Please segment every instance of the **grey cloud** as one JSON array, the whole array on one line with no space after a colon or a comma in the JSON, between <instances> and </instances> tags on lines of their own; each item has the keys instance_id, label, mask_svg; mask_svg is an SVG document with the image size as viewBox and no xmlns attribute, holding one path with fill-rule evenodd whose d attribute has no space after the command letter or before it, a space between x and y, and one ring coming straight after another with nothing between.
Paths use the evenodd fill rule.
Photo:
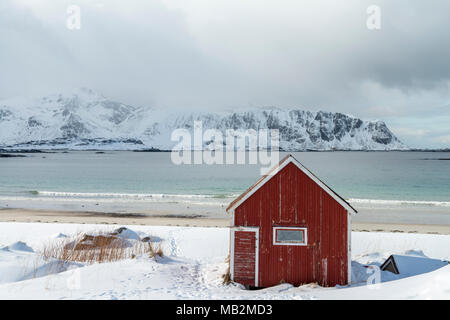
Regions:
<instances>
[{"instance_id":1,"label":"grey cloud","mask_svg":"<svg viewBox=\"0 0 450 320\"><path fill-rule=\"evenodd\" d=\"M382 11L382 28L378 32L366 29L366 8L373 3L367 0L350 0L343 3L329 0L299 1L214 0L128 1L111 0L99 6L91 1L78 1L82 11L82 27L79 32L65 29L66 8L72 1L37 0L33 2L5 0L0 5L0 98L18 95L33 95L43 92L54 92L64 88L87 86L113 98L138 105L177 108L219 109L258 106L300 107L350 113L363 118L379 117L399 128L406 134L416 119L449 114L450 62L449 18L450 2L443 0L422 1L418 0L376 1ZM425 147L427 140L431 144L438 136L426 135L427 139L413 142ZM450 130L440 123L439 136L445 136Z\"/></svg>"}]
</instances>

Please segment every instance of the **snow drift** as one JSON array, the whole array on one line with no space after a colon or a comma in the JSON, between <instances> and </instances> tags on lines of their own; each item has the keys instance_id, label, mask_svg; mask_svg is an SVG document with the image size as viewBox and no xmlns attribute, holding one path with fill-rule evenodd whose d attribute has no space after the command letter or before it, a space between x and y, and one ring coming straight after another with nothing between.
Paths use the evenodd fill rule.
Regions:
<instances>
[{"instance_id":1,"label":"snow drift","mask_svg":"<svg viewBox=\"0 0 450 320\"><path fill-rule=\"evenodd\" d=\"M70 234L93 229L106 232L111 232L111 226L104 225L49 224L37 223L0 223L0 247L14 247L18 249L32 248L34 252L18 250L0 250L0 299L7 299L230 299L393 299L450 299L450 265L414 269L414 274L395 275L387 271L381 271L381 282L376 285L368 285L373 274L368 267L378 266L392 254L400 254L423 259L449 259L450 235L352 232L352 285L345 287L323 288L314 283L296 287L286 284L259 290L246 290L238 284L222 285L222 276L226 271L228 264L226 260L229 248L229 228L211 228L156 226L129 226L129 232L122 235L127 239L151 237L161 239L166 257L157 261L146 256L137 257L108 263L72 264L60 269L49 268L48 262L38 259L37 253L50 241L61 240L59 234Z\"/></svg>"}]
</instances>

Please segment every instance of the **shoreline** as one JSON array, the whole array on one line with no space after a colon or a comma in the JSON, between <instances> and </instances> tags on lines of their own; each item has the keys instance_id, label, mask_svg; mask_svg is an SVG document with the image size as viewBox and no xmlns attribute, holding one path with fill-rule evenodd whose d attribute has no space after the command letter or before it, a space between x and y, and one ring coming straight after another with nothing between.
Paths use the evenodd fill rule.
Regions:
<instances>
[{"instance_id":1,"label":"shoreline","mask_svg":"<svg viewBox=\"0 0 450 320\"><path fill-rule=\"evenodd\" d=\"M32 145L29 148L12 145L14 146L0 146L0 153L47 153L70 152L145 152L149 153L156 152L173 152L174 150L170 149L170 150L151 148L127 148L117 149L105 147L106 148L89 148L81 149L66 147L67 148L62 148L51 146L38 148L39 145ZM450 152L450 148L433 148L429 149L423 148L418 148L396 149L391 149L315 149L293 150L280 150L280 152L290 153L295 152L367 152ZM209 150L191 150L191 152L209 152ZM246 152L257 152L257 150L246 150Z\"/></svg>"},{"instance_id":2,"label":"shoreline","mask_svg":"<svg viewBox=\"0 0 450 320\"><path fill-rule=\"evenodd\" d=\"M99 224L124 225L142 225L165 226L213 227L229 227L231 224L231 218L207 218L195 216L185 216L166 214L155 214L151 215L137 214L105 213L100 212L76 211L62 211L19 209L0 209L0 222L39 223ZM364 222L358 222L352 221L352 231L361 232L382 232L405 233L434 234L439 234L446 235L450 234L450 226L446 225L434 224L398 223Z\"/></svg>"},{"instance_id":3,"label":"shoreline","mask_svg":"<svg viewBox=\"0 0 450 320\"><path fill-rule=\"evenodd\" d=\"M84 211L59 211L45 210L23 209L0 209L0 222L51 223L97 224L126 225L151 225L174 226L218 227L228 227L231 223L231 219L217 218L207 218L199 216L164 214L157 212L152 215L125 213L112 213Z\"/></svg>"}]
</instances>

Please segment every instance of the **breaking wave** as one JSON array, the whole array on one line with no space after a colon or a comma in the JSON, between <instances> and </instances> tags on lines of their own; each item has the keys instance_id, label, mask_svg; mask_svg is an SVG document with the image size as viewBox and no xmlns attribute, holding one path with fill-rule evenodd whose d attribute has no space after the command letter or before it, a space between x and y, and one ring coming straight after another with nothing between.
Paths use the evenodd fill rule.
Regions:
<instances>
[{"instance_id":1,"label":"breaking wave","mask_svg":"<svg viewBox=\"0 0 450 320\"><path fill-rule=\"evenodd\" d=\"M359 206L363 206L380 207L384 206L391 207L403 207L407 206L412 207L450 207L450 202L446 201L426 201L404 200L391 200L369 199L350 199L348 200L352 205Z\"/></svg>"},{"instance_id":2,"label":"breaking wave","mask_svg":"<svg viewBox=\"0 0 450 320\"><path fill-rule=\"evenodd\" d=\"M103 192L94 193L84 192L36 191L38 190L31 190L26 192L26 197L16 195L12 198L10 193L9 197L2 196L0 199L5 200L25 200L25 198L31 200L48 200L65 201L69 202L78 201L94 202L98 201L105 202L119 202L123 203L140 202L182 203L197 205L227 204L240 194L231 193L211 194L181 194L159 193L125 193ZM355 207L376 208L394 208L415 207L442 208L450 207L450 201L433 201L411 200L396 200L374 199L351 198L347 201Z\"/></svg>"},{"instance_id":3,"label":"breaking wave","mask_svg":"<svg viewBox=\"0 0 450 320\"><path fill-rule=\"evenodd\" d=\"M130 193L92 193L70 192L42 191L30 191L29 193L33 195L49 197L65 198L69 198L73 197L78 198L112 198L135 199L157 199L166 198L183 199L187 198L192 199L202 199L213 198L220 199L233 198L239 196L236 194L174 194L156 193L152 194Z\"/></svg>"}]
</instances>

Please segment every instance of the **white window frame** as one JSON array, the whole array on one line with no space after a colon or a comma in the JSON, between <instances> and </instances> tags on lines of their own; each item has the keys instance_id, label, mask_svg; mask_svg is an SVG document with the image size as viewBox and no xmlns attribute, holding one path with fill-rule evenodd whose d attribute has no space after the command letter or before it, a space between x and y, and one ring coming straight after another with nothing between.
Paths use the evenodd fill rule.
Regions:
<instances>
[{"instance_id":1,"label":"white window frame","mask_svg":"<svg viewBox=\"0 0 450 320\"><path fill-rule=\"evenodd\" d=\"M282 246L280 245L289 246L307 246L307 228L305 227L288 227L276 226L278 227L273 227L273 245ZM300 242L294 243L296 242L290 242L292 243L286 242L287 243L277 242L276 239L277 230L281 230L279 229L286 230L298 230L303 231L303 237L304 241L300 243Z\"/></svg>"}]
</instances>

